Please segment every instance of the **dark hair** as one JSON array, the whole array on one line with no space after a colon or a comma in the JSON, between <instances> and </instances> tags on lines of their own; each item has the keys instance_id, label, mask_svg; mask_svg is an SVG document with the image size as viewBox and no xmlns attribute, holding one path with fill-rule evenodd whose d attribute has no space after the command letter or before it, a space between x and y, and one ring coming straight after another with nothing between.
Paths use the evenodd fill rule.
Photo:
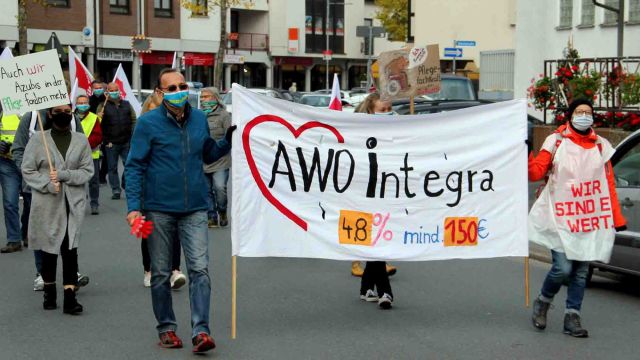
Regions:
<instances>
[{"instance_id":1,"label":"dark hair","mask_svg":"<svg viewBox=\"0 0 640 360\"><path fill-rule=\"evenodd\" d=\"M96 84L101 84L102 86L103 82L98 80L94 80L91 82L91 86L92 86Z\"/></svg>"},{"instance_id":2,"label":"dark hair","mask_svg":"<svg viewBox=\"0 0 640 360\"><path fill-rule=\"evenodd\" d=\"M81 94L76 97L76 102L77 100L78 99L82 97L89 99L89 98L88 96L84 94Z\"/></svg>"},{"instance_id":3,"label":"dark hair","mask_svg":"<svg viewBox=\"0 0 640 360\"><path fill-rule=\"evenodd\" d=\"M590 107L592 112L593 112L593 106L592 101L586 98L582 97L573 100L570 104L567 111L567 118L570 119L573 117L573 114L577 107L581 105L586 105Z\"/></svg>"},{"instance_id":4,"label":"dark hair","mask_svg":"<svg viewBox=\"0 0 640 360\"><path fill-rule=\"evenodd\" d=\"M173 68L163 68L158 75L157 80L156 89L161 89L161 79L163 76L164 75L168 73L180 73L177 69Z\"/></svg>"}]
</instances>

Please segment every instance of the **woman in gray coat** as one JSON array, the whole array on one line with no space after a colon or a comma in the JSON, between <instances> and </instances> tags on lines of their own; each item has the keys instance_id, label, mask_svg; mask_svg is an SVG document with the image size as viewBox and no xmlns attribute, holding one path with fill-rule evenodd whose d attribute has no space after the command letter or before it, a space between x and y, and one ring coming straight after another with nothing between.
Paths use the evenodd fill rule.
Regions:
<instances>
[{"instance_id":1,"label":"woman in gray coat","mask_svg":"<svg viewBox=\"0 0 640 360\"><path fill-rule=\"evenodd\" d=\"M35 250L42 250L42 275L44 282L44 310L56 309L56 272L58 255L62 256L63 272L64 302L63 309L64 313L75 314L82 312L83 308L75 299L75 288L77 284L77 249L80 230L84 217L86 205L86 193L85 186L92 177L94 170L90 147L87 138L83 134L71 131L70 124L73 118L71 107L67 104L49 109L47 115L52 122L52 129L44 132L54 169L50 170L41 133L35 134L26 147L22 163L22 172L24 180L33 192L28 234L31 247Z\"/></svg>"},{"instance_id":2,"label":"woman in gray coat","mask_svg":"<svg viewBox=\"0 0 640 360\"><path fill-rule=\"evenodd\" d=\"M227 209L227 184L231 162L230 154L227 154L215 162L204 166L204 171L209 184L209 199L208 224L210 228L220 227L224 227L228 225ZM231 115L227 112L222 104L218 90L214 87L208 87L201 90L200 97L202 110L206 113L211 137L217 141L225 137L227 130L231 125Z\"/></svg>"}]
</instances>

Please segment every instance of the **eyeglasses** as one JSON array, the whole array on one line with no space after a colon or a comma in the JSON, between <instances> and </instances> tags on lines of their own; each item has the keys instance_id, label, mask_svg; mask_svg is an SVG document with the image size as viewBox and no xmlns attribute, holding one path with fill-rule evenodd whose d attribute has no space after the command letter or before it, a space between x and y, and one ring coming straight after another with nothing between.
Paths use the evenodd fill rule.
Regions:
<instances>
[{"instance_id":1,"label":"eyeglasses","mask_svg":"<svg viewBox=\"0 0 640 360\"><path fill-rule=\"evenodd\" d=\"M590 111L588 111L584 110L586 111L574 111L574 115L579 116L591 116L594 114Z\"/></svg>"},{"instance_id":2,"label":"eyeglasses","mask_svg":"<svg viewBox=\"0 0 640 360\"><path fill-rule=\"evenodd\" d=\"M165 88L159 88L162 90L166 90L169 92L174 92L178 90L179 89L183 91L186 90L190 89L189 88L188 84L184 83L177 85L171 85Z\"/></svg>"},{"instance_id":3,"label":"eyeglasses","mask_svg":"<svg viewBox=\"0 0 640 360\"><path fill-rule=\"evenodd\" d=\"M59 114L63 113L70 114L72 113L71 109L66 109L64 110L54 110L53 109L52 114L56 115L54 114Z\"/></svg>"}]
</instances>

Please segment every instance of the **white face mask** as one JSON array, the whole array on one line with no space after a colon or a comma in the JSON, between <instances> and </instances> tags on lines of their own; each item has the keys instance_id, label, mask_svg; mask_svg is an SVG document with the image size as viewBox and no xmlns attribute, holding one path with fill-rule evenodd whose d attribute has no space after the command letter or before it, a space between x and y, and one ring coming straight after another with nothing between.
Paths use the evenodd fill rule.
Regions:
<instances>
[{"instance_id":1,"label":"white face mask","mask_svg":"<svg viewBox=\"0 0 640 360\"><path fill-rule=\"evenodd\" d=\"M375 115L392 115L394 114L393 111L388 111L390 112L375 112Z\"/></svg>"},{"instance_id":2,"label":"white face mask","mask_svg":"<svg viewBox=\"0 0 640 360\"><path fill-rule=\"evenodd\" d=\"M593 117L590 115L577 115L579 116L574 116L571 121L572 124L575 128L576 129L580 131L584 131L590 128L593 123Z\"/></svg>"}]
</instances>

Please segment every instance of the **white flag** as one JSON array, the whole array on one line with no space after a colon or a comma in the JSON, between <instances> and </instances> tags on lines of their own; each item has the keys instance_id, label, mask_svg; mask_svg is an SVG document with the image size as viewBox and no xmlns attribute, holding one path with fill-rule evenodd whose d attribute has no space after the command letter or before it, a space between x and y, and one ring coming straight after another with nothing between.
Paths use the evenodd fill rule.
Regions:
<instances>
[{"instance_id":1,"label":"white flag","mask_svg":"<svg viewBox=\"0 0 640 360\"><path fill-rule=\"evenodd\" d=\"M5 47L1 54L0 55L0 59L12 59L13 57L13 55L11 50L9 47Z\"/></svg>"},{"instance_id":2,"label":"white flag","mask_svg":"<svg viewBox=\"0 0 640 360\"><path fill-rule=\"evenodd\" d=\"M178 69L177 52L174 52L173 60L172 62L172 66L170 66L174 69Z\"/></svg>"},{"instance_id":3,"label":"white flag","mask_svg":"<svg viewBox=\"0 0 640 360\"><path fill-rule=\"evenodd\" d=\"M119 88L121 96L121 99L127 100L131 105L136 113L136 116L140 116L141 110L141 105L138 100L135 96L125 72L124 71L120 63L116 73L113 82L117 84Z\"/></svg>"},{"instance_id":4,"label":"white flag","mask_svg":"<svg viewBox=\"0 0 640 360\"><path fill-rule=\"evenodd\" d=\"M85 66L82 62L80 58L73 50L71 46L68 47L69 55L69 78L71 82L75 82L77 79L77 86L79 89L83 89L86 95L90 96L92 93L92 89L91 85L94 79L91 73ZM72 99L73 101L76 99Z\"/></svg>"}]
</instances>

